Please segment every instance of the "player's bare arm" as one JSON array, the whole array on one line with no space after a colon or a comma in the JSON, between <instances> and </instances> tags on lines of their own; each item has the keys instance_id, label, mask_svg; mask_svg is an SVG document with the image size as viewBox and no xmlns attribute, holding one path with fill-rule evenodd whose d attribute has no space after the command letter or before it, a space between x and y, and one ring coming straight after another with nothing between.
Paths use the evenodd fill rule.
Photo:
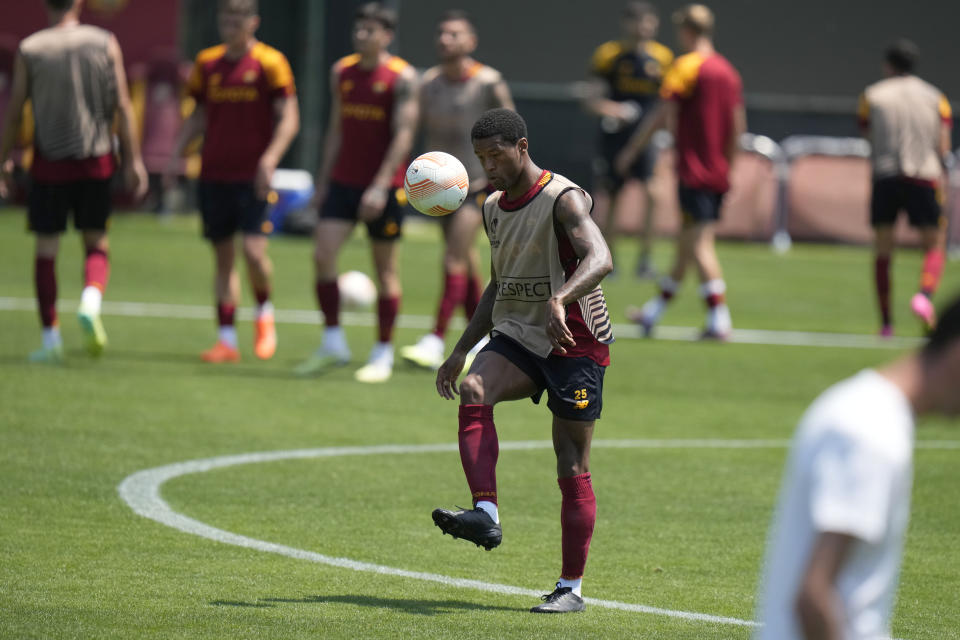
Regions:
<instances>
[{"instance_id":1,"label":"player's bare arm","mask_svg":"<svg viewBox=\"0 0 960 640\"><path fill-rule=\"evenodd\" d=\"M855 539L848 535L835 533L823 533L818 537L810 556L810 560L795 601L796 611L804 637L808 640L843 640L843 613L836 587L836 579L846 559Z\"/></svg>"},{"instance_id":2,"label":"player's bare arm","mask_svg":"<svg viewBox=\"0 0 960 640\"><path fill-rule=\"evenodd\" d=\"M22 124L23 108L28 96L28 86L26 65L18 52L15 61L11 91L3 123L2 137L0 137L0 197L7 198L12 188L10 184L13 168L13 161L10 156L12 152Z\"/></svg>"},{"instance_id":3,"label":"player's bare arm","mask_svg":"<svg viewBox=\"0 0 960 640\"><path fill-rule=\"evenodd\" d=\"M615 170L621 175L626 175L631 165L637 157L650 143L655 132L662 128L670 129L677 120L677 114L678 108L675 102L662 100L654 108L618 155L615 161Z\"/></svg>"},{"instance_id":4,"label":"player's bare arm","mask_svg":"<svg viewBox=\"0 0 960 640\"><path fill-rule=\"evenodd\" d=\"M118 42L114 36L110 38L109 51L113 64L117 93L119 122L118 131L120 146L123 176L125 184L135 198L140 199L146 194L148 187L148 180L146 171L139 148L139 142L135 132L134 118L123 60L123 56Z\"/></svg>"},{"instance_id":5,"label":"player's bare arm","mask_svg":"<svg viewBox=\"0 0 960 640\"><path fill-rule=\"evenodd\" d=\"M258 165L255 180L255 188L259 198L265 199L269 193L273 174L281 160L299 131L300 125L300 118L299 109L296 97L292 95L276 99L273 106L277 122L272 140L261 157Z\"/></svg>"},{"instance_id":6,"label":"player's bare arm","mask_svg":"<svg viewBox=\"0 0 960 640\"><path fill-rule=\"evenodd\" d=\"M952 142L952 128L950 123L946 122L941 122L940 128L939 153L945 163L951 152Z\"/></svg>"},{"instance_id":7,"label":"player's bare arm","mask_svg":"<svg viewBox=\"0 0 960 640\"><path fill-rule=\"evenodd\" d=\"M315 183L315 194L313 200L314 206L320 207L325 200L329 187L331 173L342 141L341 118L341 108L340 101L337 97L339 93L338 70L335 65L331 71L329 80L330 86L330 95L335 97L331 100L328 125L323 145L322 155Z\"/></svg>"},{"instance_id":8,"label":"player's bare arm","mask_svg":"<svg viewBox=\"0 0 960 640\"><path fill-rule=\"evenodd\" d=\"M400 165L407 160L414 141L419 114L419 108L417 74L413 67L407 67L398 78L394 89L395 99L392 116L393 136L380 166L371 184L363 194L358 212L358 219L367 222L374 220L382 214L390 192L392 179Z\"/></svg>"},{"instance_id":9,"label":"player's bare arm","mask_svg":"<svg viewBox=\"0 0 960 640\"><path fill-rule=\"evenodd\" d=\"M459 392L456 382L463 368L467 355L471 348L485 336L489 334L493 327L492 315L497 293L497 280L495 272L491 264L491 280L481 297L476 310L474 314L450 355L437 371L436 385L439 395L446 399L453 399Z\"/></svg>"},{"instance_id":10,"label":"player's bare arm","mask_svg":"<svg viewBox=\"0 0 960 640\"><path fill-rule=\"evenodd\" d=\"M550 307L546 332L554 348L561 353L566 353L565 346L575 346L572 334L566 324L566 306L590 293L613 268L612 256L599 228L590 215L590 205L586 196L578 190L571 190L562 195L557 201L555 215L557 221L566 233L580 262L577 268L565 283L554 293L547 303Z\"/></svg>"},{"instance_id":11,"label":"player's bare arm","mask_svg":"<svg viewBox=\"0 0 960 640\"><path fill-rule=\"evenodd\" d=\"M609 99L609 86L600 78L592 77L585 82L585 94L582 104L584 109L589 113L598 117L615 119L622 123L629 123L636 114L634 110L623 103Z\"/></svg>"},{"instance_id":12,"label":"player's bare arm","mask_svg":"<svg viewBox=\"0 0 960 640\"><path fill-rule=\"evenodd\" d=\"M729 164L732 165L734 159L740 150L740 140L747 129L746 112L744 105L741 104L734 108L732 112L731 135L728 141L725 155Z\"/></svg>"},{"instance_id":13,"label":"player's bare arm","mask_svg":"<svg viewBox=\"0 0 960 640\"><path fill-rule=\"evenodd\" d=\"M179 173L180 162L190 144L202 136L205 130L206 120L205 106L198 102L191 113L182 124L177 140L164 174L164 183L167 188L173 187L176 182L176 177Z\"/></svg>"}]
</instances>

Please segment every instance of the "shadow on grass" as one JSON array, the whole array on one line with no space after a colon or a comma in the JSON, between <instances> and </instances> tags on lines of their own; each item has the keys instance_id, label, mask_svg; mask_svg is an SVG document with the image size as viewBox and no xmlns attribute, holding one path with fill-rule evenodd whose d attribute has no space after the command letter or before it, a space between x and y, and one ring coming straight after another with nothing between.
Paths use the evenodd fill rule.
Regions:
<instances>
[{"instance_id":1,"label":"shadow on grass","mask_svg":"<svg viewBox=\"0 0 960 640\"><path fill-rule=\"evenodd\" d=\"M210 605L243 608L272 608L276 606L273 604L261 602L249 602L226 600L216 600L209 603Z\"/></svg>"},{"instance_id":2,"label":"shadow on grass","mask_svg":"<svg viewBox=\"0 0 960 640\"><path fill-rule=\"evenodd\" d=\"M254 602L219 600L209 603L215 606L247 607L258 608L274 607L278 604L345 604L377 608L393 609L410 614L432 616L459 611L526 611L526 608L484 605L472 602L453 600L422 600L383 598L355 595L315 595L302 598L262 598Z\"/></svg>"}]
</instances>

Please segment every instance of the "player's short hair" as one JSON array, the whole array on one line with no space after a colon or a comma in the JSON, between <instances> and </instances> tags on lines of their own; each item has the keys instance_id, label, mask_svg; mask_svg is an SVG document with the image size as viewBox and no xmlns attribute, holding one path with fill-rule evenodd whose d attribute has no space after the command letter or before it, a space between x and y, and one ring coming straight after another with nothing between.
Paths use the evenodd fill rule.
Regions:
<instances>
[{"instance_id":1,"label":"player's short hair","mask_svg":"<svg viewBox=\"0 0 960 640\"><path fill-rule=\"evenodd\" d=\"M939 317L936 325L922 351L923 356L927 359L934 359L960 339L960 297L956 297Z\"/></svg>"},{"instance_id":2,"label":"player's short hair","mask_svg":"<svg viewBox=\"0 0 960 640\"><path fill-rule=\"evenodd\" d=\"M72 8L77 0L45 0L47 7L55 11L66 11Z\"/></svg>"},{"instance_id":3,"label":"player's short hair","mask_svg":"<svg viewBox=\"0 0 960 640\"><path fill-rule=\"evenodd\" d=\"M649 16L658 17L658 12L656 8L652 3L644 1L631 1L625 5L622 16L628 19L634 19L638 20Z\"/></svg>"},{"instance_id":4,"label":"player's short hair","mask_svg":"<svg viewBox=\"0 0 960 640\"><path fill-rule=\"evenodd\" d=\"M218 11L223 12L233 12L242 14L248 16L254 16L259 14L258 0L218 0Z\"/></svg>"},{"instance_id":5,"label":"player's short hair","mask_svg":"<svg viewBox=\"0 0 960 640\"><path fill-rule=\"evenodd\" d=\"M918 63L919 57L919 48L915 43L908 39L904 38L899 38L888 46L885 52L885 60L894 70L900 73L912 73Z\"/></svg>"},{"instance_id":6,"label":"player's short hair","mask_svg":"<svg viewBox=\"0 0 960 640\"><path fill-rule=\"evenodd\" d=\"M710 36L714 33L715 20L713 12L707 6L700 4L690 4L674 12L673 17L674 24L678 27L687 29L699 36Z\"/></svg>"},{"instance_id":7,"label":"player's short hair","mask_svg":"<svg viewBox=\"0 0 960 640\"><path fill-rule=\"evenodd\" d=\"M393 31L396 29L398 18L397 12L379 2L369 2L359 6L354 16L355 21L364 20L371 20L377 22L386 30Z\"/></svg>"},{"instance_id":8,"label":"player's short hair","mask_svg":"<svg viewBox=\"0 0 960 640\"><path fill-rule=\"evenodd\" d=\"M476 27L470 16L466 11L458 9L451 9L453 10L448 10L443 13L438 21L438 24L453 21L462 21L466 23L471 31L475 33L476 31Z\"/></svg>"},{"instance_id":9,"label":"player's short hair","mask_svg":"<svg viewBox=\"0 0 960 640\"><path fill-rule=\"evenodd\" d=\"M471 139L475 140L493 137L499 135L506 142L514 144L522 138L527 138L527 127L523 118L515 111L505 108L496 108L484 112L471 128Z\"/></svg>"}]
</instances>

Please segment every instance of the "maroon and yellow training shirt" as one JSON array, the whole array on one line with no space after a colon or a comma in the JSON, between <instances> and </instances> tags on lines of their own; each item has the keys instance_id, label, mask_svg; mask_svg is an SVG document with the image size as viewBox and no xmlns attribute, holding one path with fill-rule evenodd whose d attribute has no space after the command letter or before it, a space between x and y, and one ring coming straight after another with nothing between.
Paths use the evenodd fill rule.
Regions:
<instances>
[{"instance_id":1,"label":"maroon and yellow training shirt","mask_svg":"<svg viewBox=\"0 0 960 640\"><path fill-rule=\"evenodd\" d=\"M202 156L201 180L232 182L248 182L254 179L260 158L270 143L276 127L275 100L295 95L294 79L289 63L283 54L265 44L258 42L241 59L233 60L226 57L226 45L221 45L201 51L198 55L187 87L195 100L205 108L206 124Z\"/></svg>"}]
</instances>

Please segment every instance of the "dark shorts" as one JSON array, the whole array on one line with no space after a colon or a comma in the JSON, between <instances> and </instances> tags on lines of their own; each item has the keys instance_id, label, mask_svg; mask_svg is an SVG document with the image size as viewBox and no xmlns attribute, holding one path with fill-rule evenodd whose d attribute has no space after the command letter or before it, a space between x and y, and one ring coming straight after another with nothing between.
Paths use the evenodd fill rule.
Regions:
<instances>
[{"instance_id":1,"label":"dark shorts","mask_svg":"<svg viewBox=\"0 0 960 640\"><path fill-rule=\"evenodd\" d=\"M320 212L320 219L339 219L353 222L357 222L357 213L365 188L347 186L331 181L328 194ZM397 199L395 190L391 189L388 194L387 203L381 216L371 222L366 223L370 239L392 241L399 239L401 235L404 212Z\"/></svg>"},{"instance_id":2,"label":"dark shorts","mask_svg":"<svg viewBox=\"0 0 960 640\"><path fill-rule=\"evenodd\" d=\"M895 177L877 180L873 184L871 202L871 223L873 227L893 225L900 211L906 211L911 226L918 228L937 227L941 222L941 207L937 188L931 185L921 184Z\"/></svg>"},{"instance_id":3,"label":"dark shorts","mask_svg":"<svg viewBox=\"0 0 960 640\"><path fill-rule=\"evenodd\" d=\"M722 203L724 194L702 189L696 189L678 185L678 196L683 226L688 227L698 224L719 221Z\"/></svg>"},{"instance_id":4,"label":"dark shorts","mask_svg":"<svg viewBox=\"0 0 960 640\"><path fill-rule=\"evenodd\" d=\"M86 179L60 183L33 183L28 198L28 228L35 233L47 235L59 234L66 230L69 213L73 212L73 222L75 229L83 231L106 231L111 211L111 180Z\"/></svg>"},{"instance_id":5,"label":"dark shorts","mask_svg":"<svg viewBox=\"0 0 960 640\"><path fill-rule=\"evenodd\" d=\"M605 368L588 357L564 357L552 354L545 359L534 355L513 340L501 334L496 334L481 351L491 351L502 355L532 379L539 390L530 399L538 405L544 390L548 395L548 407L555 416L565 419L585 421L592 421L600 418L602 407L602 396Z\"/></svg>"},{"instance_id":6,"label":"dark shorts","mask_svg":"<svg viewBox=\"0 0 960 640\"><path fill-rule=\"evenodd\" d=\"M225 182L201 181L198 186L199 205L203 224L203 236L212 242L216 242L231 237L238 232L257 235L270 233L272 228L269 222L266 201L258 199L252 182Z\"/></svg>"},{"instance_id":7,"label":"dark shorts","mask_svg":"<svg viewBox=\"0 0 960 640\"><path fill-rule=\"evenodd\" d=\"M602 138L600 146L602 152L594 161L595 180L597 187L614 194L621 189L627 179L635 178L645 182L649 181L653 175L658 156L657 149L650 144L640 153L630 168L626 177L618 175L614 168L616 158L625 145L629 138L623 140Z\"/></svg>"}]
</instances>

